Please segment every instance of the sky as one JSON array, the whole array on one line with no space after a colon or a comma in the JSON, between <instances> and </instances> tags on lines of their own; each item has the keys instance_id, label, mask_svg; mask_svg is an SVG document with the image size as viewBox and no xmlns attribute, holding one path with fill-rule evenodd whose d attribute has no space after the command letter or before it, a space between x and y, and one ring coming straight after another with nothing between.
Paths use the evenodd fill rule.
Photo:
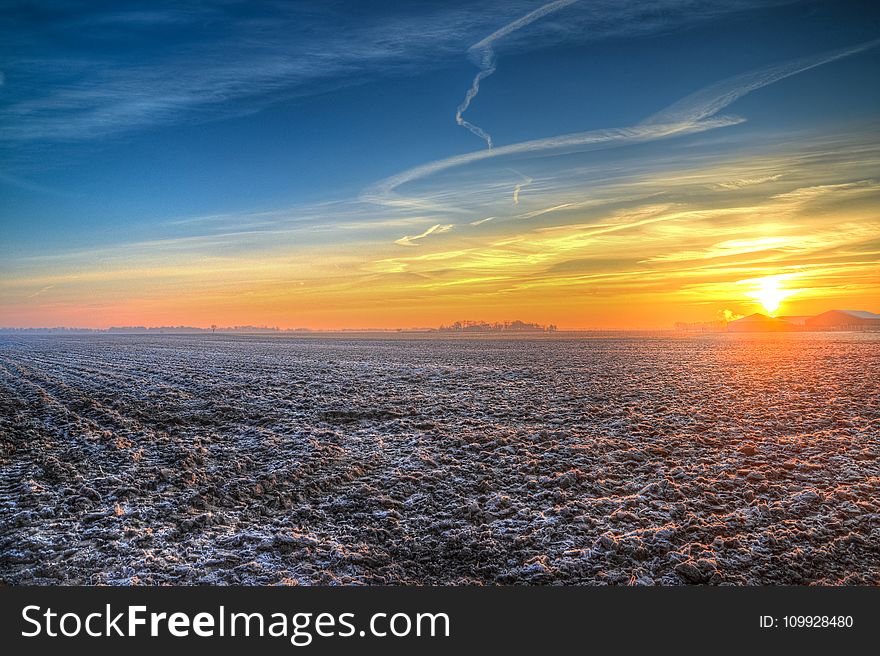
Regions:
<instances>
[{"instance_id":1,"label":"sky","mask_svg":"<svg viewBox=\"0 0 880 656\"><path fill-rule=\"evenodd\" d=\"M5 3L0 19L0 326L105 328L126 325L259 325L321 329L426 327L461 320L526 320L572 329L653 328L752 314L807 315L834 308L880 311L880 4L863 1L654 0L524 0L372 2L54 2Z\"/></svg>"}]
</instances>

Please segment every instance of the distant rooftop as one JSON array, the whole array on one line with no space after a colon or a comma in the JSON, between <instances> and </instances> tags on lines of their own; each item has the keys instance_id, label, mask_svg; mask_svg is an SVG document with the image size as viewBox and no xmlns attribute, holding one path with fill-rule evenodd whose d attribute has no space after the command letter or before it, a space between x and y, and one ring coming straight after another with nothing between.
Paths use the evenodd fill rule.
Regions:
<instances>
[{"instance_id":1,"label":"distant rooftop","mask_svg":"<svg viewBox=\"0 0 880 656\"><path fill-rule=\"evenodd\" d=\"M771 317L760 313L756 313L727 323L727 332L769 332L799 330L875 330L880 328L880 314L867 311L845 310L830 310L814 316L789 316Z\"/></svg>"},{"instance_id":2,"label":"distant rooftop","mask_svg":"<svg viewBox=\"0 0 880 656\"><path fill-rule=\"evenodd\" d=\"M867 311L845 310L833 310L829 312L838 312L846 314L855 317L865 319L880 319L880 315L872 312Z\"/></svg>"}]
</instances>

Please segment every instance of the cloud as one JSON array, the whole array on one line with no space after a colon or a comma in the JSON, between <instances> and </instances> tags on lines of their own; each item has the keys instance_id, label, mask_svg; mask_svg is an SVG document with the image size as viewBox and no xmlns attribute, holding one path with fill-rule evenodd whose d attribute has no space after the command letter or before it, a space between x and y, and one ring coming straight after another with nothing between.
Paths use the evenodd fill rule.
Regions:
<instances>
[{"instance_id":1,"label":"cloud","mask_svg":"<svg viewBox=\"0 0 880 656\"><path fill-rule=\"evenodd\" d=\"M583 41L654 33L683 26L729 13L775 4L784 4L791 0L781 0L764 4L742 0L735 2L719 2L712 0L659 0L649 3L592 0L585 11L567 13L565 21L542 27L541 20L577 2L577 0L555 0L546 3L505 24L470 47L468 53L479 69L455 114L455 122L486 142L488 149L494 148L493 138L488 131L464 119L463 115L480 92L481 83L496 71L496 46L502 42L515 49L538 48L575 36ZM517 33L527 26L533 26L527 38L516 39ZM511 3L511 12L520 9L516 3Z\"/></svg>"},{"instance_id":2,"label":"cloud","mask_svg":"<svg viewBox=\"0 0 880 656\"><path fill-rule=\"evenodd\" d=\"M284 325L294 307L297 320L319 326L317 316L366 326L369 307L381 307L388 325L430 325L444 320L430 312L508 313L511 308L535 308L535 312L573 328L603 321L615 326L670 325L677 320L711 320L719 307L744 315L758 310L739 281L785 274L798 291L786 313L809 314L828 306L829 300L868 309L876 299L880 229L876 212L880 174L880 133L873 124L841 135L785 133L740 144L736 155L727 150L698 154L696 148L670 149L631 157L623 151L585 168L570 168L548 188L542 175L534 185L529 200L554 209L524 221L497 220L516 215L506 194L494 199L501 212L475 230L453 230L438 240L428 238L450 224L424 215L409 225L406 216L364 204L333 204L279 213L279 223L307 216L328 225L339 214L346 225L372 221L384 227L357 235L359 242L329 231L323 244L302 242L318 228L266 223L267 216L223 218L222 231L169 243L115 245L102 252L80 252L67 259L25 262L18 256L0 264L0 308L8 317L51 316L44 298L24 299L35 290L55 283L51 312L84 307L99 297L107 307L133 307L129 316L144 317L154 303L161 324L202 309L210 324L224 303L238 313L229 323L256 321ZM777 182L720 193L713 186L724 181L756 178L786 172ZM463 196L476 222L488 217L470 195ZM408 233L411 249L394 244L394 235ZM211 220L186 225L211 231ZM229 230L240 220L248 229L245 233Z\"/></svg>"},{"instance_id":3,"label":"cloud","mask_svg":"<svg viewBox=\"0 0 880 656\"><path fill-rule=\"evenodd\" d=\"M720 111L746 94L796 74L873 48L880 44L879 39L842 49L797 59L728 78L688 96L634 126L593 130L522 142L450 157L415 167L380 182L361 197L365 200L381 203L402 202L393 192L402 185L448 169L494 158L547 151L579 151L613 147L696 133L742 123L744 118L724 116L712 118Z\"/></svg>"},{"instance_id":4,"label":"cloud","mask_svg":"<svg viewBox=\"0 0 880 656\"><path fill-rule=\"evenodd\" d=\"M578 0L554 0L507 24L473 45L469 49L469 54L477 61L480 68L464 98L458 107L455 116L456 123L466 128L485 141L490 150L493 146L492 137L488 132L464 119L463 115L479 92L481 82L496 71L494 43L514 32L544 17L577 1Z\"/></svg>"},{"instance_id":5,"label":"cloud","mask_svg":"<svg viewBox=\"0 0 880 656\"><path fill-rule=\"evenodd\" d=\"M716 184L716 188L726 190L736 190L756 185L764 184L770 182L774 182L778 180L782 177L782 174L776 174L772 175L762 176L750 178L744 178L718 183Z\"/></svg>"},{"instance_id":6,"label":"cloud","mask_svg":"<svg viewBox=\"0 0 880 656\"><path fill-rule=\"evenodd\" d=\"M515 184L513 195L513 199L514 205L519 205L519 197L522 190L527 187L533 182L532 178L524 175L514 170L514 172L522 178L521 182Z\"/></svg>"},{"instance_id":7,"label":"cloud","mask_svg":"<svg viewBox=\"0 0 880 656\"><path fill-rule=\"evenodd\" d=\"M0 38L12 54L4 60L4 104L0 111L0 140L21 148L32 142L77 142L116 136L149 126L254 113L277 99L308 96L383 76L417 72L444 65L466 51L481 52L503 40L507 47L525 50L559 42L655 32L764 4L758 1L662 0L645 7L641 3L591 2L590 11L570 12L563 24L537 20L574 0L559 0L534 9L534 3L517 0L485 0L479 3L447 3L401 11L385 8L353 13L330 3L305 6L300 3L250 2L243 11L241 3L203 3L185 7L162 3L126 10L86 4L64 11L47 11L31 25L15 20L0 24ZM153 35L158 30L171 33L166 46L157 49ZM516 39L516 30L532 23L528 39ZM525 12L521 18L508 23L511 12ZM505 26L478 40L499 23Z\"/></svg>"},{"instance_id":8,"label":"cloud","mask_svg":"<svg viewBox=\"0 0 880 656\"><path fill-rule=\"evenodd\" d=\"M27 296L28 299L32 299L37 297L54 288L55 286L54 284L50 284L45 286L38 290L32 293Z\"/></svg>"},{"instance_id":9,"label":"cloud","mask_svg":"<svg viewBox=\"0 0 880 656\"><path fill-rule=\"evenodd\" d=\"M34 142L78 142L121 135L144 127L243 115L257 111L276 100L307 96L385 76L417 71L442 64L459 53L500 14L500 6L433 8L402 12L380 9L355 16L329 3L306 7L296 3L252 2L244 11L239 3L220 3L185 9L168 5L145 11L80 7L74 12L48 12L39 23L26 26L10 22L0 25L0 38L14 55L5 60L4 106L0 109L0 141L23 148ZM151 39L150 30L173 30L174 37L166 41ZM69 35L61 46L58 33Z\"/></svg>"},{"instance_id":10,"label":"cloud","mask_svg":"<svg viewBox=\"0 0 880 656\"><path fill-rule=\"evenodd\" d=\"M435 224L419 235L402 237L393 243L404 246L416 246L416 241L423 239L433 234L441 234L449 231L453 229L454 225L450 224Z\"/></svg>"},{"instance_id":11,"label":"cloud","mask_svg":"<svg viewBox=\"0 0 880 656\"><path fill-rule=\"evenodd\" d=\"M27 179L0 171L0 184L7 185L30 191L65 197L70 197L70 195L59 191L51 187L35 183Z\"/></svg>"},{"instance_id":12,"label":"cloud","mask_svg":"<svg viewBox=\"0 0 880 656\"><path fill-rule=\"evenodd\" d=\"M386 179L375 185L361 197L365 200L384 204L399 201L392 194L400 185L452 168L504 156L519 155L552 150L583 151L636 143L689 134L740 123L743 119L735 117L723 117L690 124L681 123L664 125L654 124L619 128L595 130L521 142L488 150L476 151L439 160L418 166Z\"/></svg>"},{"instance_id":13,"label":"cloud","mask_svg":"<svg viewBox=\"0 0 880 656\"><path fill-rule=\"evenodd\" d=\"M698 91L684 98L646 119L643 124L663 124L671 122L697 122L714 115L737 100L754 91L786 78L843 58L866 51L880 45L880 38L852 46L823 53L804 57L765 67L746 73L728 78Z\"/></svg>"},{"instance_id":14,"label":"cloud","mask_svg":"<svg viewBox=\"0 0 880 656\"><path fill-rule=\"evenodd\" d=\"M660 152L645 158L603 159L602 165L571 174L548 191L547 200L572 199L517 216L531 216L532 222L502 221L477 237L445 240L429 248L375 260L374 270L422 276L407 284L411 295L419 289L441 290L444 283L458 281L459 299L495 299L506 304L555 303L561 308L577 297L580 307L597 308L624 298L638 307L663 302L668 323L688 317L683 307L695 307L693 318L711 319L705 306L725 307L735 314L749 314L757 309L737 281L784 274L797 282L791 311L809 313L817 299L832 297L863 299L871 297L872 276L876 279L880 246L876 210L880 154L873 124L843 135L780 134L769 142L764 135L735 156L729 150L697 155L694 148ZM773 178L773 184L735 185L727 194L716 193L718 183Z\"/></svg>"},{"instance_id":15,"label":"cloud","mask_svg":"<svg viewBox=\"0 0 880 656\"><path fill-rule=\"evenodd\" d=\"M820 184L797 188L787 192L777 194L774 198L781 201L794 201L801 204L818 202L829 197L839 198L843 195L850 197L856 197L868 194L874 195L878 189L878 183L874 180L858 180L849 182L830 184Z\"/></svg>"}]
</instances>

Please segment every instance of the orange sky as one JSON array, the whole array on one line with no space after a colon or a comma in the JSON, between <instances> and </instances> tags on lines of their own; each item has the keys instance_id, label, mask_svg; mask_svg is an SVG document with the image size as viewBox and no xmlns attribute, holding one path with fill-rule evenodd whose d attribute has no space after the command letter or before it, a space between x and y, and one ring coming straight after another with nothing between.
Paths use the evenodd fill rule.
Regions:
<instances>
[{"instance_id":1,"label":"orange sky","mask_svg":"<svg viewBox=\"0 0 880 656\"><path fill-rule=\"evenodd\" d=\"M220 226L220 232L20 259L0 283L0 325L103 327L114 325L260 325L322 329L424 327L465 319L496 321L514 319L557 324L561 329L670 327L675 321L711 321L725 311L736 316L766 310L759 299L782 300L775 314L814 314L833 308L879 310L877 284L880 280L879 147L866 146L853 135L831 142L825 140L730 158L711 158L694 167L685 159L588 184L590 170L576 170L561 185L559 174L513 193L515 177L488 220L461 221L454 212L445 217L438 188L447 194L455 181L442 181L422 195L395 199L404 209L356 203L350 224L285 224L283 216L268 229L250 229L247 216L231 217L238 229ZM460 185L459 200L477 202L478 183Z\"/></svg>"}]
</instances>

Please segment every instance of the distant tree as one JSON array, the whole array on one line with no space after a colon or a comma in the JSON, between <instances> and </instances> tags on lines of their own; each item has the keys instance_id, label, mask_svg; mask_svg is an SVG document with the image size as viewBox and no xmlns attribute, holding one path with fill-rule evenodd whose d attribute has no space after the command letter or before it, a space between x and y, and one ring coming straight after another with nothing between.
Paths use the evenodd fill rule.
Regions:
<instances>
[{"instance_id":1,"label":"distant tree","mask_svg":"<svg viewBox=\"0 0 880 656\"><path fill-rule=\"evenodd\" d=\"M211 327L212 335L215 332L217 327L216 324L212 324Z\"/></svg>"}]
</instances>

